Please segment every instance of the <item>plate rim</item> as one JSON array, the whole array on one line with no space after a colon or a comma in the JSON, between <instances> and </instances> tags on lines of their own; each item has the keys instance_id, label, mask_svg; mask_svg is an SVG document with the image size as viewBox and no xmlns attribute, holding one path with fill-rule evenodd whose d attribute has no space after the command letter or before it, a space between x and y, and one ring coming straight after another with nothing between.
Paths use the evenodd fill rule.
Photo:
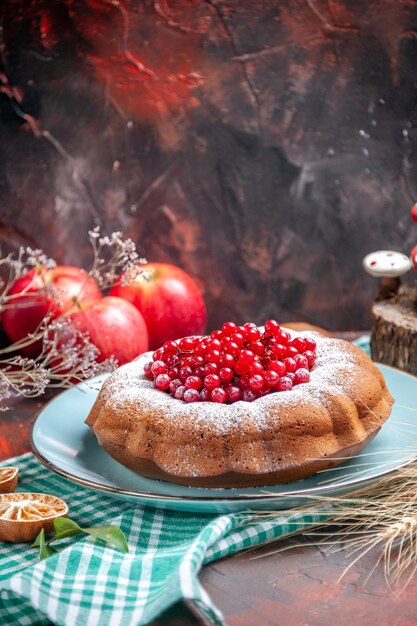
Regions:
<instances>
[{"instance_id":1,"label":"plate rim","mask_svg":"<svg viewBox=\"0 0 417 626\"><path fill-rule=\"evenodd\" d=\"M58 398L65 394L75 390L76 388L102 376L99 375L62 391L57 395L49 400L45 404L35 415L29 433L29 445L34 456L48 469L71 482L106 493L114 493L125 496L150 500L173 501L206 503L220 502L218 503L254 501L299 497L324 496L330 491L341 490L359 487L364 483L376 481L405 467L417 459L417 454L404 462L375 476L358 478L347 483L331 484L320 487L282 493L267 493L241 494L237 496L225 496L221 495L213 496L176 495L151 493L139 491L134 491L102 484L89 479L82 478L57 466L40 452L34 440L34 431L37 423L43 412ZM416 375L386 364L374 361L375 365L385 367L412 378L417 379ZM163 481L169 485L169 481Z\"/></svg>"}]
</instances>

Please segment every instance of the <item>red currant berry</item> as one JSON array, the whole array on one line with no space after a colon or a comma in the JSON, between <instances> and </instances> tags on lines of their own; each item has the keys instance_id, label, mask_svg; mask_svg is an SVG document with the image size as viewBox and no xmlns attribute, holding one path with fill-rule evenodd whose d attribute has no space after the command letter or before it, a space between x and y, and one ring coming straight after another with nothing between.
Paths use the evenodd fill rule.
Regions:
<instances>
[{"instance_id":1,"label":"red currant berry","mask_svg":"<svg viewBox=\"0 0 417 626\"><path fill-rule=\"evenodd\" d=\"M412 208L411 211L411 216L413 220L413 221L417 222L417 203L415 203Z\"/></svg>"},{"instance_id":2,"label":"red currant berry","mask_svg":"<svg viewBox=\"0 0 417 626\"><path fill-rule=\"evenodd\" d=\"M264 381L263 376L257 374L250 377L248 383L249 389L255 393L261 391L264 385Z\"/></svg>"},{"instance_id":3,"label":"red currant berry","mask_svg":"<svg viewBox=\"0 0 417 626\"><path fill-rule=\"evenodd\" d=\"M290 341L291 337L289 332L283 329L280 329L276 336L277 341L282 344L285 345Z\"/></svg>"},{"instance_id":4,"label":"red currant berry","mask_svg":"<svg viewBox=\"0 0 417 626\"><path fill-rule=\"evenodd\" d=\"M234 386L230 386L227 390L227 400L231 403L233 403L240 400L242 395L241 391L238 387Z\"/></svg>"},{"instance_id":5,"label":"red currant berry","mask_svg":"<svg viewBox=\"0 0 417 626\"><path fill-rule=\"evenodd\" d=\"M277 385L277 391L287 391L291 390L293 386L293 382L292 381L289 377L285 376L281 378L280 379Z\"/></svg>"},{"instance_id":6,"label":"red currant berry","mask_svg":"<svg viewBox=\"0 0 417 626\"><path fill-rule=\"evenodd\" d=\"M175 396L175 393L178 388L183 385L183 382L179 379L177 378L170 381L169 390L172 395Z\"/></svg>"},{"instance_id":7,"label":"red currant berry","mask_svg":"<svg viewBox=\"0 0 417 626\"><path fill-rule=\"evenodd\" d=\"M233 322L228 321L230 322L225 322L222 326L222 335L224 336L228 336L235 332L236 328L236 324Z\"/></svg>"},{"instance_id":8,"label":"red currant berry","mask_svg":"<svg viewBox=\"0 0 417 626\"><path fill-rule=\"evenodd\" d=\"M221 330L217 329L217 330L212 331L210 335L210 338L215 339L219 339L221 340L223 336L223 334Z\"/></svg>"},{"instance_id":9,"label":"red currant berry","mask_svg":"<svg viewBox=\"0 0 417 626\"><path fill-rule=\"evenodd\" d=\"M251 324L249 323L244 325L245 333L245 337L247 342L255 342L259 341L261 337L261 333L255 324Z\"/></svg>"},{"instance_id":10,"label":"red currant berry","mask_svg":"<svg viewBox=\"0 0 417 626\"><path fill-rule=\"evenodd\" d=\"M252 364L255 359L255 356L253 352L249 350L240 350L239 353L239 361L244 362L250 364Z\"/></svg>"},{"instance_id":11,"label":"red currant berry","mask_svg":"<svg viewBox=\"0 0 417 626\"><path fill-rule=\"evenodd\" d=\"M217 363L215 364L219 363L221 355L220 351L218 350L212 350L207 353L207 360L208 362Z\"/></svg>"},{"instance_id":12,"label":"red currant berry","mask_svg":"<svg viewBox=\"0 0 417 626\"><path fill-rule=\"evenodd\" d=\"M237 357L238 354L240 349L238 345L234 342L230 340L228 340L224 343L223 348L224 352L225 352L233 356L233 357Z\"/></svg>"},{"instance_id":13,"label":"red currant berry","mask_svg":"<svg viewBox=\"0 0 417 626\"><path fill-rule=\"evenodd\" d=\"M308 363L308 367L311 368L314 364L316 357L315 353L311 351L308 350L304 352L303 356L307 359Z\"/></svg>"},{"instance_id":14,"label":"red currant berry","mask_svg":"<svg viewBox=\"0 0 417 626\"><path fill-rule=\"evenodd\" d=\"M257 362L252 363L252 364L249 369L249 373L251 376L258 375L263 375L264 371L264 369L260 362L255 361Z\"/></svg>"},{"instance_id":15,"label":"red currant berry","mask_svg":"<svg viewBox=\"0 0 417 626\"><path fill-rule=\"evenodd\" d=\"M288 345L286 349L285 356L294 358L293 357L298 354L298 350L292 345Z\"/></svg>"},{"instance_id":16,"label":"red currant berry","mask_svg":"<svg viewBox=\"0 0 417 626\"><path fill-rule=\"evenodd\" d=\"M254 354L258 356L262 356L265 350L264 346L261 341L256 341L247 344L247 348L254 353Z\"/></svg>"},{"instance_id":17,"label":"red currant berry","mask_svg":"<svg viewBox=\"0 0 417 626\"><path fill-rule=\"evenodd\" d=\"M234 364L234 369L235 373L239 376L243 376L244 375L248 372L251 364L246 362L239 360Z\"/></svg>"},{"instance_id":18,"label":"red currant berry","mask_svg":"<svg viewBox=\"0 0 417 626\"><path fill-rule=\"evenodd\" d=\"M180 368L179 376L184 382L186 378L187 378L193 374L193 372L192 368L188 366L185 366Z\"/></svg>"},{"instance_id":19,"label":"red currant berry","mask_svg":"<svg viewBox=\"0 0 417 626\"><path fill-rule=\"evenodd\" d=\"M235 332L232 336L232 338L233 342L237 344L240 348L244 345L245 339L244 335L243 334L239 332Z\"/></svg>"},{"instance_id":20,"label":"red currant berry","mask_svg":"<svg viewBox=\"0 0 417 626\"><path fill-rule=\"evenodd\" d=\"M215 363L207 363L204 367L204 374L207 375L213 374L217 374L218 370L219 369L217 364Z\"/></svg>"},{"instance_id":21,"label":"red currant berry","mask_svg":"<svg viewBox=\"0 0 417 626\"><path fill-rule=\"evenodd\" d=\"M203 379L206 374L205 370L205 366L201 365L202 366L197 366L195 369L195 375L202 379ZM208 372L211 373L215 373L213 372Z\"/></svg>"},{"instance_id":22,"label":"red currant berry","mask_svg":"<svg viewBox=\"0 0 417 626\"><path fill-rule=\"evenodd\" d=\"M316 349L316 344L315 340L307 337L304 338L304 339L306 346L306 350L314 352Z\"/></svg>"},{"instance_id":23,"label":"red currant berry","mask_svg":"<svg viewBox=\"0 0 417 626\"><path fill-rule=\"evenodd\" d=\"M234 374L232 369L226 367L219 370L219 376L222 382L226 383L232 381Z\"/></svg>"},{"instance_id":24,"label":"red currant berry","mask_svg":"<svg viewBox=\"0 0 417 626\"><path fill-rule=\"evenodd\" d=\"M214 350L219 351L221 350L222 346L222 342L218 339L210 339L208 345L208 351L210 352Z\"/></svg>"},{"instance_id":25,"label":"red currant berry","mask_svg":"<svg viewBox=\"0 0 417 626\"><path fill-rule=\"evenodd\" d=\"M276 335L279 330L280 330L280 326L277 321L273 320L270 320L266 321L264 326L266 335Z\"/></svg>"},{"instance_id":26,"label":"red currant berry","mask_svg":"<svg viewBox=\"0 0 417 626\"><path fill-rule=\"evenodd\" d=\"M198 355L203 355L207 352L208 340L207 338L202 338L196 346L195 351L195 353Z\"/></svg>"},{"instance_id":27,"label":"red currant berry","mask_svg":"<svg viewBox=\"0 0 417 626\"><path fill-rule=\"evenodd\" d=\"M295 385L309 382L310 378L310 374L308 370L309 369L301 368L295 372L293 383Z\"/></svg>"},{"instance_id":28,"label":"red currant berry","mask_svg":"<svg viewBox=\"0 0 417 626\"><path fill-rule=\"evenodd\" d=\"M284 361L283 360L287 372L295 372L296 368L296 364L293 358L289 357L287 358L285 358Z\"/></svg>"},{"instance_id":29,"label":"red currant berry","mask_svg":"<svg viewBox=\"0 0 417 626\"><path fill-rule=\"evenodd\" d=\"M245 389L242 393L242 400L249 402L250 402L254 401L257 397L257 395L249 389Z\"/></svg>"},{"instance_id":30,"label":"red currant berry","mask_svg":"<svg viewBox=\"0 0 417 626\"><path fill-rule=\"evenodd\" d=\"M163 353L162 349L160 348L153 353L152 358L153 361L161 360Z\"/></svg>"},{"instance_id":31,"label":"red currant berry","mask_svg":"<svg viewBox=\"0 0 417 626\"><path fill-rule=\"evenodd\" d=\"M184 394L187 389L184 385L178 386L175 392L175 398L181 400L183 400L184 396Z\"/></svg>"},{"instance_id":32,"label":"red currant berry","mask_svg":"<svg viewBox=\"0 0 417 626\"><path fill-rule=\"evenodd\" d=\"M190 366L188 367L193 367L194 365L194 357L192 356L186 356L181 359L181 366L183 367Z\"/></svg>"},{"instance_id":33,"label":"red currant berry","mask_svg":"<svg viewBox=\"0 0 417 626\"><path fill-rule=\"evenodd\" d=\"M307 344L305 339L301 337L296 337L291 341L290 345L294 346L296 348L297 352L301 353L305 351L307 348Z\"/></svg>"},{"instance_id":34,"label":"red currant berry","mask_svg":"<svg viewBox=\"0 0 417 626\"><path fill-rule=\"evenodd\" d=\"M154 378L154 376L152 372L152 367L153 363L151 362L149 362L145 364L144 369L144 373L145 377L149 380L153 380Z\"/></svg>"},{"instance_id":35,"label":"red currant berry","mask_svg":"<svg viewBox=\"0 0 417 626\"><path fill-rule=\"evenodd\" d=\"M168 373L171 379L175 379L179 377L179 368L175 366L170 368Z\"/></svg>"},{"instance_id":36,"label":"red currant berry","mask_svg":"<svg viewBox=\"0 0 417 626\"><path fill-rule=\"evenodd\" d=\"M193 389L198 390L200 389L202 385L202 381L199 377L192 375L185 379L185 386L189 389Z\"/></svg>"},{"instance_id":37,"label":"red currant berry","mask_svg":"<svg viewBox=\"0 0 417 626\"><path fill-rule=\"evenodd\" d=\"M224 403L226 400L227 396L225 390L222 388L218 387L218 388L213 389L211 393L211 400L214 402L220 403Z\"/></svg>"},{"instance_id":38,"label":"red currant berry","mask_svg":"<svg viewBox=\"0 0 417 626\"><path fill-rule=\"evenodd\" d=\"M167 372L167 367L165 363L161 360L157 360L152 364L151 368L152 374L156 377Z\"/></svg>"},{"instance_id":39,"label":"red currant berry","mask_svg":"<svg viewBox=\"0 0 417 626\"><path fill-rule=\"evenodd\" d=\"M293 372L287 372L286 374L286 378L287 376L292 382L294 381L295 373Z\"/></svg>"},{"instance_id":40,"label":"red currant berry","mask_svg":"<svg viewBox=\"0 0 417 626\"><path fill-rule=\"evenodd\" d=\"M267 387L272 388L276 386L280 378L277 372L272 370L270 370L265 372L263 376L264 380L265 383Z\"/></svg>"},{"instance_id":41,"label":"red currant berry","mask_svg":"<svg viewBox=\"0 0 417 626\"><path fill-rule=\"evenodd\" d=\"M294 360L296 364L296 370L300 369L301 368L309 370L308 369L308 360L305 356L301 354L297 354L294 358Z\"/></svg>"},{"instance_id":42,"label":"red currant berry","mask_svg":"<svg viewBox=\"0 0 417 626\"><path fill-rule=\"evenodd\" d=\"M164 353L171 352L172 352L176 353L178 349L178 346L176 342L174 341L168 341L164 343L162 348Z\"/></svg>"},{"instance_id":43,"label":"red currant berry","mask_svg":"<svg viewBox=\"0 0 417 626\"><path fill-rule=\"evenodd\" d=\"M249 374L244 374L246 375L241 376L237 383L240 389L245 389L249 387L249 381L250 377Z\"/></svg>"},{"instance_id":44,"label":"red currant berry","mask_svg":"<svg viewBox=\"0 0 417 626\"><path fill-rule=\"evenodd\" d=\"M285 364L281 361L274 361L269 363L268 362L267 369L269 371L275 371L280 377L285 375L286 371L286 369Z\"/></svg>"},{"instance_id":45,"label":"red currant berry","mask_svg":"<svg viewBox=\"0 0 417 626\"><path fill-rule=\"evenodd\" d=\"M194 337L183 337L179 342L178 346L181 351L183 351L187 352L192 351L195 347L198 341L198 339Z\"/></svg>"},{"instance_id":46,"label":"red currant berry","mask_svg":"<svg viewBox=\"0 0 417 626\"><path fill-rule=\"evenodd\" d=\"M203 365L205 364L205 360L203 356L199 355L196 355L192 358L194 358L194 365L196 366Z\"/></svg>"},{"instance_id":47,"label":"red currant berry","mask_svg":"<svg viewBox=\"0 0 417 626\"><path fill-rule=\"evenodd\" d=\"M234 357L230 354L226 352L225 352L221 354L220 362L219 363L221 367L233 368L235 361Z\"/></svg>"},{"instance_id":48,"label":"red currant berry","mask_svg":"<svg viewBox=\"0 0 417 626\"><path fill-rule=\"evenodd\" d=\"M211 392L209 389L205 388L203 388L200 392L200 397L201 401L210 401L211 397Z\"/></svg>"},{"instance_id":49,"label":"red currant berry","mask_svg":"<svg viewBox=\"0 0 417 626\"><path fill-rule=\"evenodd\" d=\"M184 392L183 400L187 403L191 403L200 401L200 395L198 391L194 389L190 388Z\"/></svg>"},{"instance_id":50,"label":"red currant berry","mask_svg":"<svg viewBox=\"0 0 417 626\"><path fill-rule=\"evenodd\" d=\"M171 381L170 377L166 374L159 374L155 379L155 383L154 381L155 387L159 390L164 391L168 389Z\"/></svg>"},{"instance_id":51,"label":"red currant berry","mask_svg":"<svg viewBox=\"0 0 417 626\"><path fill-rule=\"evenodd\" d=\"M219 387L221 382L220 378L218 375L214 374L208 374L204 379L204 387L210 390L212 390Z\"/></svg>"},{"instance_id":52,"label":"red currant berry","mask_svg":"<svg viewBox=\"0 0 417 626\"><path fill-rule=\"evenodd\" d=\"M279 359L281 359L288 355L286 355L287 347L282 344L278 343L272 347L272 351L275 356Z\"/></svg>"}]
</instances>

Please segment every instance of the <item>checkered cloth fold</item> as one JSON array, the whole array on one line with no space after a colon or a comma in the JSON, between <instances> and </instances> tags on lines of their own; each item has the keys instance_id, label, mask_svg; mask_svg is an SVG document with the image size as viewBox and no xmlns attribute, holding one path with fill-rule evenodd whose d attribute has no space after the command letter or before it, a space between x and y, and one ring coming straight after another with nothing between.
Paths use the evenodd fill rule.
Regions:
<instances>
[{"instance_id":1,"label":"checkered cloth fold","mask_svg":"<svg viewBox=\"0 0 417 626\"><path fill-rule=\"evenodd\" d=\"M81 526L88 527L105 524L114 524L121 527L129 544L129 554L110 548L90 536L68 540L57 554L39 563L37 552L26 544L0 544L0 624L10 626L43 626L51 623L68 626L137 626L148 623L182 598L208 624L219 626L224 623L222 616L200 584L197 575L203 565L234 553L315 525L329 512L319 508L287 512L266 517L241 513L222 515L198 515L153 509L114 499L68 482L45 468L29 453L0 464L20 467L19 491L50 493L62 497L70 506L70 516ZM358 344L366 348L366 337Z\"/></svg>"}]
</instances>

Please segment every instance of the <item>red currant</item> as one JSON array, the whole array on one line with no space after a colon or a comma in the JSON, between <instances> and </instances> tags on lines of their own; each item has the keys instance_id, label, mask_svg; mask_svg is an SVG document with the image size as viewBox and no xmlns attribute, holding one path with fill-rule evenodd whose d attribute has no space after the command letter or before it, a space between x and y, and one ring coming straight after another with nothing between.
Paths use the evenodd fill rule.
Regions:
<instances>
[{"instance_id":1,"label":"red currant","mask_svg":"<svg viewBox=\"0 0 417 626\"><path fill-rule=\"evenodd\" d=\"M235 323L228 321L230 322L225 322L222 326L222 332L223 336L228 336L235 332L236 328L237 328Z\"/></svg>"},{"instance_id":2,"label":"red currant","mask_svg":"<svg viewBox=\"0 0 417 626\"><path fill-rule=\"evenodd\" d=\"M297 351L298 352L302 353L303 352L307 349L307 343L305 339L300 337L297 337L292 340L290 345L292 345Z\"/></svg>"},{"instance_id":3,"label":"red currant","mask_svg":"<svg viewBox=\"0 0 417 626\"><path fill-rule=\"evenodd\" d=\"M204 367L204 374L206 375L213 374L217 374L218 370L219 369L217 364L216 363L212 363L208 362Z\"/></svg>"},{"instance_id":4,"label":"red currant","mask_svg":"<svg viewBox=\"0 0 417 626\"><path fill-rule=\"evenodd\" d=\"M276 335L277 333L280 329L280 325L274 320L269 320L267 321L266 321L264 326L265 330L266 335Z\"/></svg>"},{"instance_id":5,"label":"red currant","mask_svg":"<svg viewBox=\"0 0 417 626\"><path fill-rule=\"evenodd\" d=\"M178 388L183 385L183 382L179 379L177 378L170 381L169 390L172 395L175 396L175 393Z\"/></svg>"},{"instance_id":6,"label":"red currant","mask_svg":"<svg viewBox=\"0 0 417 626\"><path fill-rule=\"evenodd\" d=\"M295 373L293 383L295 385L302 383L306 383L309 382L310 378L310 372L305 368L299 368Z\"/></svg>"},{"instance_id":7,"label":"red currant","mask_svg":"<svg viewBox=\"0 0 417 626\"><path fill-rule=\"evenodd\" d=\"M178 386L175 392L175 398L181 400L183 400L184 396L184 394L187 389L184 385Z\"/></svg>"},{"instance_id":8,"label":"red currant","mask_svg":"<svg viewBox=\"0 0 417 626\"><path fill-rule=\"evenodd\" d=\"M200 400L200 395L198 391L194 389L190 388L184 392L183 400L187 403L191 403L196 402Z\"/></svg>"},{"instance_id":9,"label":"red currant","mask_svg":"<svg viewBox=\"0 0 417 626\"><path fill-rule=\"evenodd\" d=\"M221 354L220 362L219 363L221 367L225 367L232 368L234 365L235 361L234 357L230 354L226 352L225 352Z\"/></svg>"},{"instance_id":10,"label":"red currant","mask_svg":"<svg viewBox=\"0 0 417 626\"><path fill-rule=\"evenodd\" d=\"M248 385L249 389L255 393L261 391L264 385L264 381L263 376L256 374L249 378Z\"/></svg>"},{"instance_id":11,"label":"red currant","mask_svg":"<svg viewBox=\"0 0 417 626\"><path fill-rule=\"evenodd\" d=\"M192 375L185 379L185 386L189 389L193 389L198 390L200 389L202 385L202 381L199 377Z\"/></svg>"},{"instance_id":12,"label":"red currant","mask_svg":"<svg viewBox=\"0 0 417 626\"><path fill-rule=\"evenodd\" d=\"M253 362L249 369L249 373L251 376L256 375L263 375L264 371L264 369L260 362Z\"/></svg>"},{"instance_id":13,"label":"red currant","mask_svg":"<svg viewBox=\"0 0 417 626\"><path fill-rule=\"evenodd\" d=\"M157 360L156 362L155 360L151 367L152 374L156 377L167 372L167 365L161 360Z\"/></svg>"},{"instance_id":14,"label":"red currant","mask_svg":"<svg viewBox=\"0 0 417 626\"><path fill-rule=\"evenodd\" d=\"M226 367L219 370L219 376L222 382L226 383L232 381L234 374L232 369Z\"/></svg>"},{"instance_id":15,"label":"red currant","mask_svg":"<svg viewBox=\"0 0 417 626\"><path fill-rule=\"evenodd\" d=\"M188 366L183 366L185 367L181 367L179 374L180 379L184 380L193 374L193 372L192 368Z\"/></svg>"},{"instance_id":16,"label":"red currant","mask_svg":"<svg viewBox=\"0 0 417 626\"><path fill-rule=\"evenodd\" d=\"M203 388L200 392L200 397L201 401L210 401L211 397L211 392L209 389L205 388Z\"/></svg>"},{"instance_id":17,"label":"red currant","mask_svg":"<svg viewBox=\"0 0 417 626\"><path fill-rule=\"evenodd\" d=\"M153 380L154 378L154 376L152 372L152 362L149 362L145 364L144 369L144 373L145 377L149 380Z\"/></svg>"},{"instance_id":18,"label":"red currant","mask_svg":"<svg viewBox=\"0 0 417 626\"><path fill-rule=\"evenodd\" d=\"M268 363L267 368L268 371L275 371L280 377L285 375L286 371L286 369L285 364L281 361L273 361L275 362Z\"/></svg>"},{"instance_id":19,"label":"red currant","mask_svg":"<svg viewBox=\"0 0 417 626\"><path fill-rule=\"evenodd\" d=\"M224 403L226 400L227 396L225 390L219 387L214 389L211 392L211 400L214 402L220 403Z\"/></svg>"},{"instance_id":20,"label":"red currant","mask_svg":"<svg viewBox=\"0 0 417 626\"><path fill-rule=\"evenodd\" d=\"M280 379L277 385L277 390L280 391L288 391L292 389L293 385L292 381L289 377L285 376L281 378Z\"/></svg>"},{"instance_id":21,"label":"red currant","mask_svg":"<svg viewBox=\"0 0 417 626\"><path fill-rule=\"evenodd\" d=\"M257 395L249 389L245 389L242 393L242 399L247 402L251 402L255 400L257 397Z\"/></svg>"},{"instance_id":22,"label":"red currant","mask_svg":"<svg viewBox=\"0 0 417 626\"><path fill-rule=\"evenodd\" d=\"M296 364L296 370L300 369L301 368L309 370L308 369L308 360L305 356L301 354L297 354L294 358L294 360Z\"/></svg>"},{"instance_id":23,"label":"red currant","mask_svg":"<svg viewBox=\"0 0 417 626\"><path fill-rule=\"evenodd\" d=\"M214 374L208 374L204 379L204 387L210 390L212 390L219 387L221 382L220 378L218 375Z\"/></svg>"},{"instance_id":24,"label":"red currant","mask_svg":"<svg viewBox=\"0 0 417 626\"><path fill-rule=\"evenodd\" d=\"M304 352L303 356L307 359L308 363L308 367L311 368L314 364L316 357L315 353L311 351L308 350Z\"/></svg>"},{"instance_id":25,"label":"red currant","mask_svg":"<svg viewBox=\"0 0 417 626\"><path fill-rule=\"evenodd\" d=\"M227 400L231 403L233 403L240 400L242 395L241 391L238 387L234 386L230 386L227 390Z\"/></svg>"},{"instance_id":26,"label":"red currant","mask_svg":"<svg viewBox=\"0 0 417 626\"><path fill-rule=\"evenodd\" d=\"M265 383L267 387L272 388L276 386L280 378L277 372L273 370L270 370L265 372L263 376L264 380Z\"/></svg>"},{"instance_id":27,"label":"red currant","mask_svg":"<svg viewBox=\"0 0 417 626\"><path fill-rule=\"evenodd\" d=\"M293 358L289 357L287 358L285 358L284 361L283 360L287 372L294 372L296 369L296 364Z\"/></svg>"},{"instance_id":28,"label":"red currant","mask_svg":"<svg viewBox=\"0 0 417 626\"><path fill-rule=\"evenodd\" d=\"M155 386L158 390L162 390L163 391L168 389L170 385L171 380L168 374L159 374L155 379Z\"/></svg>"},{"instance_id":29,"label":"red currant","mask_svg":"<svg viewBox=\"0 0 417 626\"><path fill-rule=\"evenodd\" d=\"M315 340L307 337L304 339L306 346L306 350L314 352L316 349L316 344Z\"/></svg>"}]
</instances>

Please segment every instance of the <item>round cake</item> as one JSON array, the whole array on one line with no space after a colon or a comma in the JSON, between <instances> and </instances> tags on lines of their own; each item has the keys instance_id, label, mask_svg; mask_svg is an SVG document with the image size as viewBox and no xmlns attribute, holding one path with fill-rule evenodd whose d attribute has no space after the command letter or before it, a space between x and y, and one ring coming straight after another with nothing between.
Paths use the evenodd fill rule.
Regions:
<instances>
[{"instance_id":1,"label":"round cake","mask_svg":"<svg viewBox=\"0 0 417 626\"><path fill-rule=\"evenodd\" d=\"M338 464L358 453L376 434L390 413L393 400L381 373L368 356L355 346L343 340L315 335L316 357L308 382L294 386L291 390L268 393L251 402L241 400L230 404L211 402L186 403L156 388L144 373L151 357L149 353L118 369L106 379L86 421L95 433L99 443L115 460L143 476L192 486L209 487L258 486L292 482Z\"/></svg>"}]
</instances>

